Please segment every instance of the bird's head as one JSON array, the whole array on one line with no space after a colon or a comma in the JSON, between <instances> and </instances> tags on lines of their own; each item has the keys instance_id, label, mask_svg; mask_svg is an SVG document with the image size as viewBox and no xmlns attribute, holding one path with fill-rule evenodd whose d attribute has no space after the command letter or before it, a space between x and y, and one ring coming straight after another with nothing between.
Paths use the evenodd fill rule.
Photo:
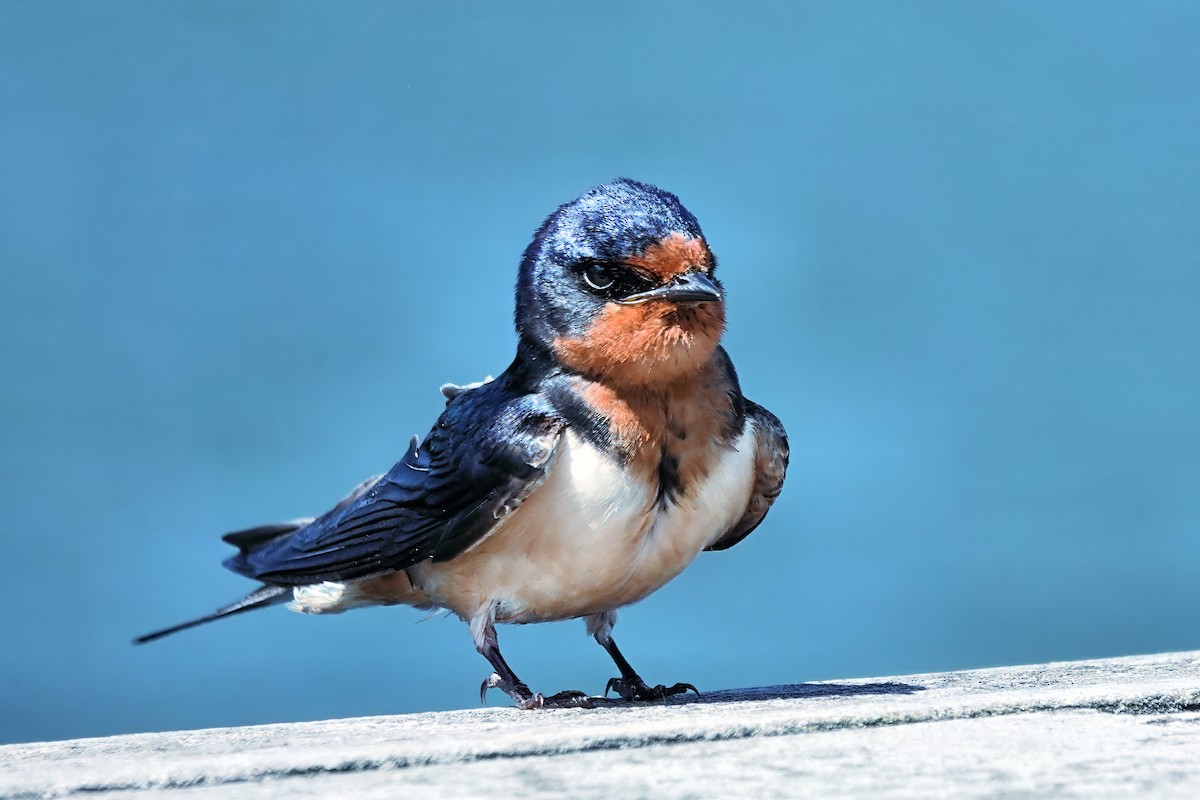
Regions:
<instances>
[{"instance_id":1,"label":"bird's head","mask_svg":"<svg viewBox=\"0 0 1200 800\"><path fill-rule=\"evenodd\" d=\"M724 329L724 291L714 276L716 263L695 217L673 195L650 185L624 178L592 189L556 210L540 227L524 254L518 279L516 315L518 332L571 371L616 384L648 386L665 385L698 373L713 355Z\"/></svg>"}]
</instances>

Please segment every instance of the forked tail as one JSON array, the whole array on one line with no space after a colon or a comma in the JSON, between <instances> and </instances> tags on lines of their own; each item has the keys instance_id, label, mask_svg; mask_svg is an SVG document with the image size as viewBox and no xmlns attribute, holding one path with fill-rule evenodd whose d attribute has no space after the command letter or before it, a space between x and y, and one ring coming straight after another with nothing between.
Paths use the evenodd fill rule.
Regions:
<instances>
[{"instance_id":1,"label":"forked tail","mask_svg":"<svg viewBox=\"0 0 1200 800\"><path fill-rule=\"evenodd\" d=\"M210 614L141 636L133 640L133 644L143 644L177 632L228 616L281 603L287 601L292 594L292 587L263 585L243 598L219 609Z\"/></svg>"}]
</instances>

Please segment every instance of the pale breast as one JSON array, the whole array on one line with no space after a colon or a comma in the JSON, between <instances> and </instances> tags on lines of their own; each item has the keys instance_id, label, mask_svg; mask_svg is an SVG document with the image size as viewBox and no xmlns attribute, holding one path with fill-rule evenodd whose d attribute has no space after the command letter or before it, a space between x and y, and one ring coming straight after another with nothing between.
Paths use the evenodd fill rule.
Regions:
<instances>
[{"instance_id":1,"label":"pale breast","mask_svg":"<svg viewBox=\"0 0 1200 800\"><path fill-rule=\"evenodd\" d=\"M555 462L544 484L491 535L474 548L452 560L437 564L426 562L408 570L415 583L429 598L468 619L494 603L498 621L531 622L571 618L618 608L641 599L675 577L707 546L739 520L746 508L754 479L755 429L750 421L731 448L714 443L716 450L708 471L671 502L658 502L656 484L630 474L618 462L568 430L559 444Z\"/></svg>"}]
</instances>

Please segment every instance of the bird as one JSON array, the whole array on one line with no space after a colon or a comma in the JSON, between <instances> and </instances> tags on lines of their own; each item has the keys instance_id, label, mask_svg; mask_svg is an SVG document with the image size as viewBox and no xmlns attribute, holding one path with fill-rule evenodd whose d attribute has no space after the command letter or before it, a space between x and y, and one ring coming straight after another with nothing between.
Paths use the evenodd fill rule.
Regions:
<instances>
[{"instance_id":1,"label":"bird","mask_svg":"<svg viewBox=\"0 0 1200 800\"><path fill-rule=\"evenodd\" d=\"M225 568L262 584L243 598L199 618L139 637L139 644L213 620L281 603L306 614L329 614L377 604L448 610L467 623L474 646L494 670L480 685L481 703L490 689L500 689L521 709L594 707L601 698L571 689L546 696L523 683L501 654L496 625L583 619L588 634L606 650L620 673L604 687L625 702L656 701L697 689L690 683L649 685L628 662L612 637L618 611L663 587L705 551L723 551L741 542L762 522L783 487L790 451L784 426L774 414L743 396L733 362L720 343L726 326L726 291L714 273L718 264L696 218L675 195L648 183L622 178L592 188L553 211L537 229L521 258L515 294L516 356L503 374L473 384L442 386L445 408L425 438L415 437L390 472L367 479L325 514L230 532L221 538L239 551L223 562Z\"/></svg>"}]
</instances>

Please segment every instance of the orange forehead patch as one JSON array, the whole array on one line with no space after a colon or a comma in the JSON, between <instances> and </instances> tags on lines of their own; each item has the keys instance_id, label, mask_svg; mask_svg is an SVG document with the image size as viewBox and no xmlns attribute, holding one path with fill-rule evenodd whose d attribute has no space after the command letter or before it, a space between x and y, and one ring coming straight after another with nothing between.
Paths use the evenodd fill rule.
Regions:
<instances>
[{"instance_id":1,"label":"orange forehead patch","mask_svg":"<svg viewBox=\"0 0 1200 800\"><path fill-rule=\"evenodd\" d=\"M627 264L650 273L664 282L693 269L707 267L710 262L710 252L703 239L691 239L680 233L673 233L645 248L642 254L625 259Z\"/></svg>"}]
</instances>

